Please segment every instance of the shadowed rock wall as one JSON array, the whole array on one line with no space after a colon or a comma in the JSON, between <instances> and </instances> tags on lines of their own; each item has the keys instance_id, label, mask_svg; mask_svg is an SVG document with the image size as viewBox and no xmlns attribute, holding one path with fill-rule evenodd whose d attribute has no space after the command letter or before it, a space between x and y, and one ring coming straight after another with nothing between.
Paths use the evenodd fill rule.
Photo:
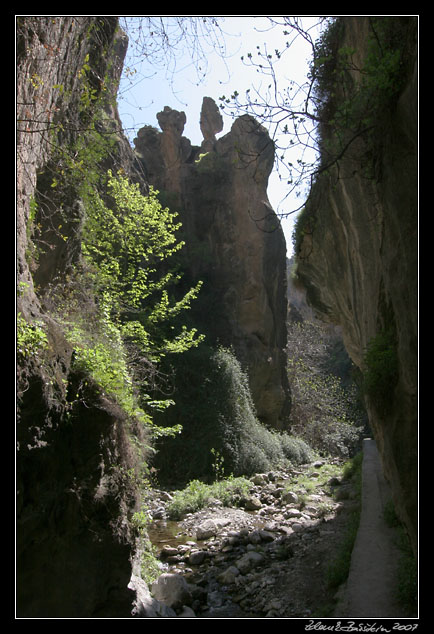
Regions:
<instances>
[{"instance_id":1,"label":"shadowed rock wall","mask_svg":"<svg viewBox=\"0 0 434 634\"><path fill-rule=\"evenodd\" d=\"M366 374L369 370L366 361L366 354L371 342L384 342L390 336L388 348L378 349L377 384L389 373L389 380L376 398L367 393L366 400L371 426L378 446L386 476L390 483L398 512L406 526L415 549L417 542L418 444L417 396L418 376L418 135L417 121L418 109L417 50L414 22L410 20L403 32L410 50L406 82L394 103L381 113L381 131L376 132L375 163L375 176L368 177L361 158L366 155L366 145L355 143L339 163L317 179L305 210L310 215L296 255L298 281L306 288L308 301L322 319L340 325L347 350L353 361ZM344 19L342 46L348 46L362 54L366 49L366 39L369 28L368 18L353 17ZM388 361L388 366L380 367L382 361Z\"/></svg>"},{"instance_id":2,"label":"shadowed rock wall","mask_svg":"<svg viewBox=\"0 0 434 634\"><path fill-rule=\"evenodd\" d=\"M51 186L56 175L60 181L62 162L83 130L89 129L92 113L91 105L101 98L106 99L106 115L113 118L113 131L116 127L114 100L126 48L126 38L118 29L117 18L99 16L34 17L24 16L17 19L17 276L18 291L17 311L31 328L35 322L40 322L47 337L47 348L40 356L18 355L17 408L16 606L18 618L126 617L130 615L135 595L128 587L137 543L127 519L137 506L136 491L124 474L135 467L135 456L130 444L130 428L124 412L110 399L103 397L90 379L74 370L72 361L73 351L66 339L62 324L50 315L45 299L46 289L57 280L67 288L69 267L77 262L80 252L80 221L82 210L77 189ZM127 158L134 159L126 140L119 135L111 156L115 164L130 168ZM32 205L38 199L40 252L34 257ZM101 78L106 78L108 91L103 91Z\"/></svg>"}]
</instances>

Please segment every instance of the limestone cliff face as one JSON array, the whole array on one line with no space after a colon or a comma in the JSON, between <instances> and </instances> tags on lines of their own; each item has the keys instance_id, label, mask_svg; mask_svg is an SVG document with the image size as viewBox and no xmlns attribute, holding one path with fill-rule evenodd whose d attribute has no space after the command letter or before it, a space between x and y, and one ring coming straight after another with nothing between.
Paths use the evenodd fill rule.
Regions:
<instances>
[{"instance_id":1,"label":"limestone cliff face","mask_svg":"<svg viewBox=\"0 0 434 634\"><path fill-rule=\"evenodd\" d=\"M282 231L267 198L267 185L274 159L274 147L266 131L252 117L244 116L235 121L230 132L217 140L215 136L223 127L220 112L212 99L204 98L200 124L204 139L201 147L195 147L182 135L186 114L167 108L157 116L162 132L150 127L142 128L135 140L136 152L151 183L171 210L178 211L186 241L184 267L194 279L205 280L204 290L197 301L196 312L200 327L210 341L232 346L249 377L252 394L259 418L268 425L277 428L285 428L289 404L285 357L286 333L286 247Z\"/></svg>"},{"instance_id":2,"label":"limestone cliff face","mask_svg":"<svg viewBox=\"0 0 434 634\"><path fill-rule=\"evenodd\" d=\"M381 401L367 394L366 398L372 430L378 444L386 475L392 486L395 504L416 548L417 538L418 427L417 418L418 257L417 126L417 74L414 24L410 21L404 32L411 50L405 84L388 112L383 112L381 130L376 132L375 175L368 177L362 160L367 148L362 143L355 144L339 164L320 176L314 186L306 208L309 218L298 248L298 279L305 288L310 303L322 319L341 325L346 347L353 361L365 374L373 369L367 366L367 351L372 343L382 341L388 332L392 343L386 353L396 357L396 369L391 361L388 369L390 381L383 389ZM368 18L355 17L344 20L341 45L353 47L363 58L369 29Z\"/></svg>"}]
</instances>

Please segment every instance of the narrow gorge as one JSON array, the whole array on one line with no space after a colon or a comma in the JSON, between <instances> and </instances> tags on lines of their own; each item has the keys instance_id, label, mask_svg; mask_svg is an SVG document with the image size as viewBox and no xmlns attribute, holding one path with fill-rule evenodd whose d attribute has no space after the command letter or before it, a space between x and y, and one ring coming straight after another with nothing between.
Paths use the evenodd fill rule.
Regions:
<instances>
[{"instance_id":1,"label":"narrow gorge","mask_svg":"<svg viewBox=\"0 0 434 634\"><path fill-rule=\"evenodd\" d=\"M400 17L379 21L356 15L335 20L317 45L317 94L321 96L319 136L320 164L294 233L295 256L288 270L287 249L280 222L266 192L277 152L266 126L249 114L239 114L226 134L216 98L204 95L199 122L203 142L197 146L184 136L186 114L167 106L156 114L156 124L140 127L131 145L124 133L116 99L129 41L116 16L17 16L16 255L16 614L18 618L309 618L327 602L328 616L341 579L327 589L324 580L330 556L338 556L343 533L359 512L358 469L363 436L374 436L398 517L417 557L418 517L418 183L417 19ZM343 394L351 382L361 414L343 412ZM163 546L157 533L175 518L179 535ZM295 368L304 367L306 409L293 381ZM315 402L323 388L341 409L330 413ZM166 595L166 584L175 583L173 603ZM307 600L310 570L315 580ZM316 445L307 426L322 438ZM197 536L205 523L212 532Z\"/></svg>"}]
</instances>

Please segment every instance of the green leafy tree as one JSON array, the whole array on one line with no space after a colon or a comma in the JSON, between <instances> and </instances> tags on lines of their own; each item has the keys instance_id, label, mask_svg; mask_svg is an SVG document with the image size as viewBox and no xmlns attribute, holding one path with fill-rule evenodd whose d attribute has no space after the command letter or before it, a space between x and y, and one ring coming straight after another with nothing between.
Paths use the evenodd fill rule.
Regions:
<instances>
[{"instance_id":1,"label":"green leafy tree","mask_svg":"<svg viewBox=\"0 0 434 634\"><path fill-rule=\"evenodd\" d=\"M151 187L148 195L142 195L138 184L131 183L119 172L116 177L108 171L108 202L94 189L88 192L86 203L86 220L84 228L83 253L100 293L105 293L110 299L110 313L125 339L133 343L153 361L158 361L166 354L182 352L199 343L204 337L198 336L195 328L189 329L177 319L182 312L190 308L191 302L199 292L202 282L198 283L181 297L176 299L175 292L170 297L170 288L175 287L181 276L174 270L167 270L166 261L183 247L184 243L176 239L176 232L181 226L176 220L176 214L161 206L155 190Z\"/></svg>"},{"instance_id":2,"label":"green leafy tree","mask_svg":"<svg viewBox=\"0 0 434 634\"><path fill-rule=\"evenodd\" d=\"M203 339L196 329L186 327L181 318L199 292L201 281L185 292L179 292L176 284L182 275L168 267L168 259L184 246L175 236L180 224L176 222L176 215L161 205L153 188L145 195L120 172L115 176L109 170L105 189L83 186L81 193L85 208L81 244L83 259L82 270L76 270L74 292L69 292L64 302L56 301L59 319L63 322L68 338L75 350L75 368L92 378L101 391L117 402L129 416L139 420L149 427L155 437L180 432L179 424L167 429L159 428L153 421L154 413L170 406L174 402L166 398L158 400L148 394L156 389L154 384L158 363L164 356L183 352L198 345Z\"/></svg>"}]
</instances>

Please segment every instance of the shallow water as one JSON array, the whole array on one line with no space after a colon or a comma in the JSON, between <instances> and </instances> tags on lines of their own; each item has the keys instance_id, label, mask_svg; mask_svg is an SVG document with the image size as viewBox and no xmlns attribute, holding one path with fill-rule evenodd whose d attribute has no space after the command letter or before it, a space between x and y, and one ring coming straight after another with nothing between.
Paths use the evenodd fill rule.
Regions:
<instances>
[{"instance_id":1,"label":"shallow water","mask_svg":"<svg viewBox=\"0 0 434 634\"><path fill-rule=\"evenodd\" d=\"M179 522L171 520L155 520L147 529L148 536L152 544L153 544L159 553L165 545L175 547L184 543L188 538L184 531L182 532Z\"/></svg>"}]
</instances>

